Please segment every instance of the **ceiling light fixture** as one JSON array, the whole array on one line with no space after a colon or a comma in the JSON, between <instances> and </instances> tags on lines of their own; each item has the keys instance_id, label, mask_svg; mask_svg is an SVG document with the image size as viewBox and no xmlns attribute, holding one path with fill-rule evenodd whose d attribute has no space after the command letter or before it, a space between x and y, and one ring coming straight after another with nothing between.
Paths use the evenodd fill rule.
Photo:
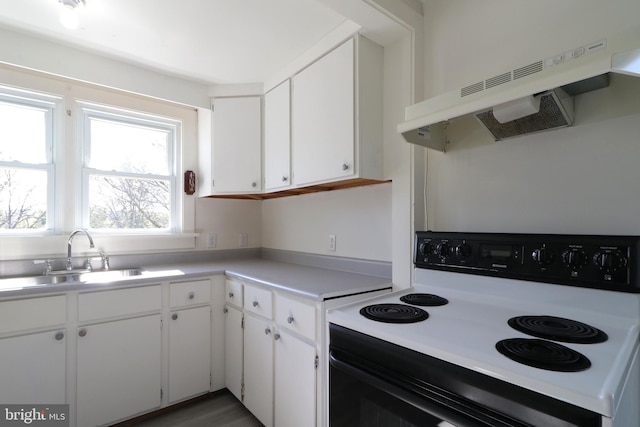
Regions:
<instances>
[{"instance_id":1,"label":"ceiling light fixture","mask_svg":"<svg viewBox=\"0 0 640 427\"><path fill-rule=\"evenodd\" d=\"M84 0L59 0L62 6L62 9L60 13L60 21L65 28L72 29L77 29L79 25L78 13L80 6L84 6L85 2Z\"/></svg>"}]
</instances>

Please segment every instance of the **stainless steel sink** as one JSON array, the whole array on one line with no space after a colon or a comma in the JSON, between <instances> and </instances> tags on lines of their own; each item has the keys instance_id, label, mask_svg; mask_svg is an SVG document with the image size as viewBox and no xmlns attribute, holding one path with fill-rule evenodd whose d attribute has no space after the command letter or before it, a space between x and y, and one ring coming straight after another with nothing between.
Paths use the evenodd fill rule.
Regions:
<instances>
[{"instance_id":1,"label":"stainless steel sink","mask_svg":"<svg viewBox=\"0 0 640 427\"><path fill-rule=\"evenodd\" d=\"M32 276L30 277L20 277L4 279L0 279L0 290L9 290L43 286L58 284L64 283L68 281L68 276Z\"/></svg>"},{"instance_id":2,"label":"stainless steel sink","mask_svg":"<svg viewBox=\"0 0 640 427\"><path fill-rule=\"evenodd\" d=\"M71 275L71 281L85 283L105 283L112 282L128 278L142 275L142 271L139 269L123 269L121 270L97 271Z\"/></svg>"},{"instance_id":3,"label":"stainless steel sink","mask_svg":"<svg viewBox=\"0 0 640 427\"><path fill-rule=\"evenodd\" d=\"M61 272L56 272L57 274L49 275L22 277L0 279L0 291L25 289L25 288L64 284L79 283L108 283L142 275L143 271L137 268L129 269L87 272L78 273L70 270L66 275Z\"/></svg>"}]
</instances>

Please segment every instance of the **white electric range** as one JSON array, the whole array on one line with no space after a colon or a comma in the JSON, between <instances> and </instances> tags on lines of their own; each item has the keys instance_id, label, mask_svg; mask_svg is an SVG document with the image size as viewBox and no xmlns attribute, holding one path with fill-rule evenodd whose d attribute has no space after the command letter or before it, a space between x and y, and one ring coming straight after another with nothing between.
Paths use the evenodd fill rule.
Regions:
<instances>
[{"instance_id":1,"label":"white electric range","mask_svg":"<svg viewBox=\"0 0 640 427\"><path fill-rule=\"evenodd\" d=\"M352 304L330 311L327 317L331 325L330 425L375 425L371 418L360 419L353 409L359 403L341 404L345 396L369 395L364 380L355 381L340 369L352 362L356 369L352 376L386 371L394 398L413 408L425 406L418 414L406 415L402 404L395 414L375 415L382 425L423 426L503 425L508 426L591 426L614 427L640 426L640 363L638 359L640 332L640 286L638 282L638 238L615 236L572 236L418 232L416 238L414 287ZM375 405L359 409L360 413L375 414ZM378 408L395 406L380 396ZM429 371L431 365L446 378L429 382L439 374ZM433 397L432 390L444 390L445 398ZM417 374L399 367L416 364ZM397 378L414 385L405 387ZM342 338L341 331L354 334ZM368 336L376 342L367 343Z\"/></svg>"}]
</instances>

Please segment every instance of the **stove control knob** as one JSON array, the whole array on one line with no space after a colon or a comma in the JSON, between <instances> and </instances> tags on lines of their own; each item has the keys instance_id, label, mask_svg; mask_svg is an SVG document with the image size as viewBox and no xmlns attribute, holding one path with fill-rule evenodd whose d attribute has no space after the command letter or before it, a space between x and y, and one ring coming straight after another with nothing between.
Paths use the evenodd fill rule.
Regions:
<instances>
[{"instance_id":1,"label":"stove control knob","mask_svg":"<svg viewBox=\"0 0 640 427\"><path fill-rule=\"evenodd\" d=\"M445 257L449 255L450 251L450 248L448 244L443 242L444 243L439 243L436 247L435 253L441 257Z\"/></svg>"},{"instance_id":2,"label":"stove control knob","mask_svg":"<svg viewBox=\"0 0 640 427\"><path fill-rule=\"evenodd\" d=\"M431 245L428 242L424 241L419 244L418 250L419 254L420 254L426 257L432 253L432 249Z\"/></svg>"},{"instance_id":3,"label":"stove control knob","mask_svg":"<svg viewBox=\"0 0 640 427\"><path fill-rule=\"evenodd\" d=\"M470 245L465 243L456 246L455 251L456 255L458 259L466 259L470 257L471 255L472 250Z\"/></svg>"},{"instance_id":4,"label":"stove control knob","mask_svg":"<svg viewBox=\"0 0 640 427\"><path fill-rule=\"evenodd\" d=\"M542 247L534 250L531 255L532 260L540 264L545 265L550 264L553 260L553 253L546 248Z\"/></svg>"},{"instance_id":5,"label":"stove control knob","mask_svg":"<svg viewBox=\"0 0 640 427\"><path fill-rule=\"evenodd\" d=\"M580 249L571 249L564 252L562 256L564 264L568 267L573 268L580 268L585 265L586 261L586 257L584 252Z\"/></svg>"},{"instance_id":6,"label":"stove control knob","mask_svg":"<svg viewBox=\"0 0 640 427\"><path fill-rule=\"evenodd\" d=\"M626 266L626 259L619 251L613 252L607 251L605 252L597 252L593 257L593 264L597 267L602 270L610 271L614 271L619 268Z\"/></svg>"}]
</instances>

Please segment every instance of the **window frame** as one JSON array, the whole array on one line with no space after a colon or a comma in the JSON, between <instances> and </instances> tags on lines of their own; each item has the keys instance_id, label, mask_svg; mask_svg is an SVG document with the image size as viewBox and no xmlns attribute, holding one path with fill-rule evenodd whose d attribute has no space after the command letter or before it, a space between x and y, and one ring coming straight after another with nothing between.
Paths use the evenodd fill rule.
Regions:
<instances>
[{"instance_id":1,"label":"window frame","mask_svg":"<svg viewBox=\"0 0 640 427\"><path fill-rule=\"evenodd\" d=\"M45 163L30 163L16 160L10 161L0 160L0 167L26 170L45 171L47 178L46 220L44 228L30 229L0 229L0 236L38 235L55 233L56 227L56 201L58 197L56 186L57 170L56 165L58 146L58 116L62 110L62 97L52 95L41 92L21 89L0 85L0 102L40 110L45 113Z\"/></svg>"},{"instance_id":2,"label":"window frame","mask_svg":"<svg viewBox=\"0 0 640 427\"><path fill-rule=\"evenodd\" d=\"M181 193L179 189L179 172L181 168L182 124L180 120L153 114L102 104L78 101L79 121L78 143L81 153L78 170L81 178L79 187L76 191L77 202L80 209L80 221L83 227L89 229L93 233L109 235L143 234L148 235L155 235L183 233ZM119 178L158 179L169 181L170 205L169 212L170 216L169 227L165 228L134 229L120 228L91 228L90 223L89 196L89 180L92 175L106 175ZM167 151L168 175L144 174L132 172L108 171L88 167L91 143L90 124L93 119L103 120L130 125L153 128L165 131L169 134Z\"/></svg>"}]
</instances>

